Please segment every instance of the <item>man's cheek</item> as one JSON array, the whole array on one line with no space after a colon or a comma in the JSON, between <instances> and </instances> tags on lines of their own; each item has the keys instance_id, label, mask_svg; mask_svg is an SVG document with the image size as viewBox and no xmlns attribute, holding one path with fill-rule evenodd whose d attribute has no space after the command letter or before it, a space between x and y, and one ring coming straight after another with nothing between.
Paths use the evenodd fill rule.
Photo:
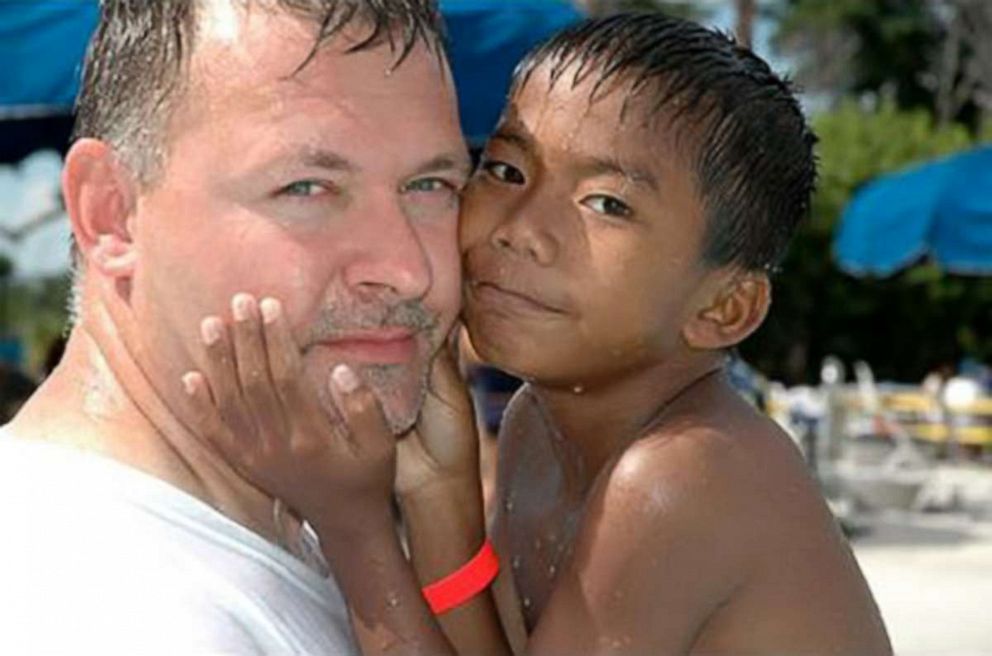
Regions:
<instances>
[{"instance_id":1,"label":"man's cheek","mask_svg":"<svg viewBox=\"0 0 992 656\"><path fill-rule=\"evenodd\" d=\"M430 259L433 275L433 285L430 295L434 310L445 318L456 316L460 310L462 273L459 253L453 228L436 237L433 243L424 243Z\"/></svg>"}]
</instances>

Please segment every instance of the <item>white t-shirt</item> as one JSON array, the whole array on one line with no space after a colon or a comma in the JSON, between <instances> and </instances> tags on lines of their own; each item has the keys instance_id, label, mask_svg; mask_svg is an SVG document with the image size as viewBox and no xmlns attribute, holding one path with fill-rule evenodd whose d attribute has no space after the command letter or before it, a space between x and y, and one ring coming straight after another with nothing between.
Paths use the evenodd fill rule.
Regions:
<instances>
[{"instance_id":1,"label":"white t-shirt","mask_svg":"<svg viewBox=\"0 0 992 656\"><path fill-rule=\"evenodd\" d=\"M356 654L343 598L335 585L286 552L193 497L160 480L115 461L69 448L14 439L0 430L0 654L14 656L25 654L168 654L172 656L200 654Z\"/></svg>"}]
</instances>

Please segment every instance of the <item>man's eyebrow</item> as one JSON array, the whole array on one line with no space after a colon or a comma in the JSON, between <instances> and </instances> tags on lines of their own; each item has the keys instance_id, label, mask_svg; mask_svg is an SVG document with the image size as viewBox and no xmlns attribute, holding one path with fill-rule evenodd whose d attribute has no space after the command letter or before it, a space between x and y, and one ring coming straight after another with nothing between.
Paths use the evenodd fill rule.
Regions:
<instances>
[{"instance_id":1,"label":"man's eyebrow","mask_svg":"<svg viewBox=\"0 0 992 656\"><path fill-rule=\"evenodd\" d=\"M308 149L304 151L301 160L304 165L312 167L347 172L354 172L357 167L345 157L332 151L318 148L319 149Z\"/></svg>"},{"instance_id":2,"label":"man's eyebrow","mask_svg":"<svg viewBox=\"0 0 992 656\"><path fill-rule=\"evenodd\" d=\"M614 175L622 177L636 184L645 185L656 192L660 191L660 186L656 176L648 169L641 167L627 165L612 157L588 157L577 160L577 167L587 175Z\"/></svg>"},{"instance_id":3,"label":"man's eyebrow","mask_svg":"<svg viewBox=\"0 0 992 656\"><path fill-rule=\"evenodd\" d=\"M416 168L413 175L418 176L426 174L447 171L454 171L466 177L471 174L471 160L465 155L447 154L443 154L435 157Z\"/></svg>"}]
</instances>

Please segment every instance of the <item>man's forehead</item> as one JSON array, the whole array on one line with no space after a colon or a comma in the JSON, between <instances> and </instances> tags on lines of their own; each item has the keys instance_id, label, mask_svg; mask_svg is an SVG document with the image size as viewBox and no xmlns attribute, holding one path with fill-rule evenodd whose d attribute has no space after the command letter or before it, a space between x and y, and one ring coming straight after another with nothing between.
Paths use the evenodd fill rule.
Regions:
<instances>
[{"instance_id":1,"label":"man's forehead","mask_svg":"<svg viewBox=\"0 0 992 656\"><path fill-rule=\"evenodd\" d=\"M200 0L197 13L198 21L198 33L204 40L230 44L236 43L242 34L243 24L246 18L247 6L244 2L237 2L233 0Z\"/></svg>"},{"instance_id":2,"label":"man's forehead","mask_svg":"<svg viewBox=\"0 0 992 656\"><path fill-rule=\"evenodd\" d=\"M192 61L195 68L209 67L221 63L233 63L241 59L243 64L252 59L264 64L264 54L273 54L287 50L300 50L306 53L312 46L317 27L302 18L281 10L273 3L256 0L201 0L197 5L195 34ZM280 43L268 53L266 45Z\"/></svg>"}]
</instances>

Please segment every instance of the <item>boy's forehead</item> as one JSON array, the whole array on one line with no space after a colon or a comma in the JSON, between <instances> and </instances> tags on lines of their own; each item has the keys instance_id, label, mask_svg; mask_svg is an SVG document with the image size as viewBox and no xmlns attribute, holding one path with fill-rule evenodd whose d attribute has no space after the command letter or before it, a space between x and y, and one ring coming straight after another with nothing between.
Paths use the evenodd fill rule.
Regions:
<instances>
[{"instance_id":1,"label":"boy's forehead","mask_svg":"<svg viewBox=\"0 0 992 656\"><path fill-rule=\"evenodd\" d=\"M626 151L630 154L639 154L645 159L654 160L662 153L673 154L680 149L677 126L671 119L671 112L657 107L653 95L642 89L634 90L634 79L617 77L602 81L597 70L577 80L574 70L567 69L558 77L553 79L548 64L536 68L526 83L517 88L511 100L502 125L516 131L523 131L543 145L568 150Z\"/></svg>"}]
</instances>

